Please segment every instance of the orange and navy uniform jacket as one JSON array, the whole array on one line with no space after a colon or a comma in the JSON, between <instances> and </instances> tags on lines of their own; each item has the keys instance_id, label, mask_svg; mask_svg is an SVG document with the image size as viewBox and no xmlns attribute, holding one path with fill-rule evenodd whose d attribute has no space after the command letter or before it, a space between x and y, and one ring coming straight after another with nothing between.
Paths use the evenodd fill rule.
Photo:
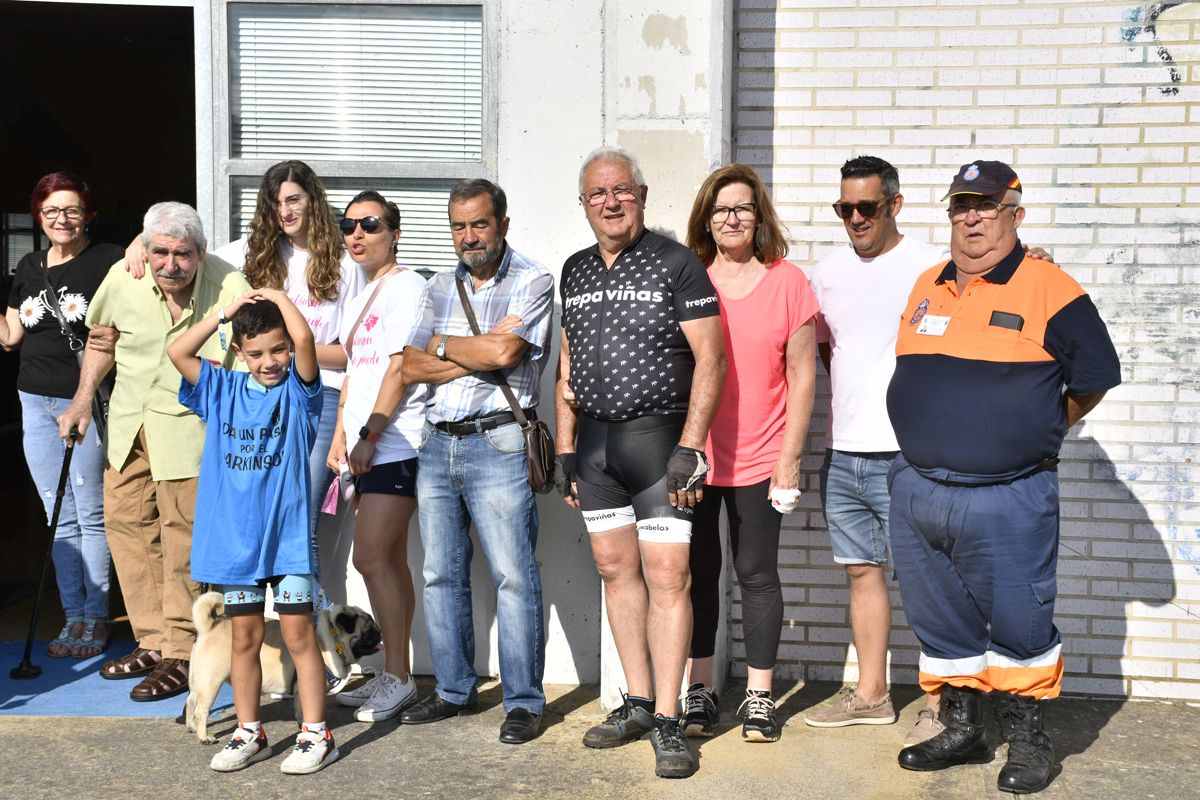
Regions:
<instances>
[{"instance_id":1,"label":"orange and navy uniform jacket","mask_svg":"<svg viewBox=\"0 0 1200 800\"><path fill-rule=\"evenodd\" d=\"M1053 263L1025 257L1021 243L987 274L973 277L960 296L953 260L930 269L917 279L899 326L896 368L886 397L890 418L904 457L925 477L954 483L981 484L1010 480L1057 456L1067 428L1063 392L1082 395L1104 392L1120 383L1120 364L1109 334L1092 301L1075 280Z\"/></svg>"}]
</instances>

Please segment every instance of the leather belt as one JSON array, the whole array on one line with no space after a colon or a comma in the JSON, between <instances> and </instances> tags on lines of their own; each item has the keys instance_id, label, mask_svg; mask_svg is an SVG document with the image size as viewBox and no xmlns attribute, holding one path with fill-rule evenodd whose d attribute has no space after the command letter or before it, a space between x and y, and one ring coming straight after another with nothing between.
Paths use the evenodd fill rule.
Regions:
<instances>
[{"instance_id":1,"label":"leather belt","mask_svg":"<svg viewBox=\"0 0 1200 800\"><path fill-rule=\"evenodd\" d=\"M517 421L515 416L510 410L483 417L450 422L445 421L432 424L437 429L455 436L478 434ZM531 409L524 412L529 419L536 419L536 415Z\"/></svg>"}]
</instances>

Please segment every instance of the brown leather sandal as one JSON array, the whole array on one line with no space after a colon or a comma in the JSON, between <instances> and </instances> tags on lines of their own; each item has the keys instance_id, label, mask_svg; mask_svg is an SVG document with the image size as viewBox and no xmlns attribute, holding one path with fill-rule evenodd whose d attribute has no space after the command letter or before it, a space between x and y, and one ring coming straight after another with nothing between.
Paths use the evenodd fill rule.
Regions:
<instances>
[{"instance_id":1,"label":"brown leather sandal","mask_svg":"<svg viewBox=\"0 0 1200 800\"><path fill-rule=\"evenodd\" d=\"M189 661L185 659L165 658L131 691L130 698L135 701L144 702L161 700L176 696L188 690L188 677Z\"/></svg>"},{"instance_id":2,"label":"brown leather sandal","mask_svg":"<svg viewBox=\"0 0 1200 800\"><path fill-rule=\"evenodd\" d=\"M161 660L161 653L156 650L150 650L139 647L125 656L104 662L99 669L100 676L105 679L112 680L118 680L142 677L150 673L157 667Z\"/></svg>"}]
</instances>

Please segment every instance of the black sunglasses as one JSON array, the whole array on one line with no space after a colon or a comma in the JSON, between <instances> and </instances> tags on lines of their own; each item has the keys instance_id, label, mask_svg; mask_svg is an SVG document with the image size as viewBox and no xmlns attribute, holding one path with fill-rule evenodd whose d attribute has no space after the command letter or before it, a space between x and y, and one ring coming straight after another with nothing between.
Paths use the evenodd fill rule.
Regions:
<instances>
[{"instance_id":1,"label":"black sunglasses","mask_svg":"<svg viewBox=\"0 0 1200 800\"><path fill-rule=\"evenodd\" d=\"M846 219L851 218L855 210L864 218L874 218L879 212L882 206L892 198L885 198L879 201L867 201L855 203L851 203L841 202L832 204L834 210L836 215L839 219Z\"/></svg>"},{"instance_id":2,"label":"black sunglasses","mask_svg":"<svg viewBox=\"0 0 1200 800\"><path fill-rule=\"evenodd\" d=\"M339 227L344 236L348 236L353 234L356 228L360 225L365 233L373 233L377 231L383 223L378 216L368 216L360 219L346 218L341 219L339 223Z\"/></svg>"}]
</instances>

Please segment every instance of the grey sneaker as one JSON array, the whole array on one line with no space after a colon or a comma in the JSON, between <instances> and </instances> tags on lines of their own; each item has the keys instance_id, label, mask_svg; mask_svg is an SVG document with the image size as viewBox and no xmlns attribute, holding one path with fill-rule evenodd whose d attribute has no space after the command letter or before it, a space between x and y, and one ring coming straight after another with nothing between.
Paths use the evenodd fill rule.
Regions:
<instances>
[{"instance_id":1,"label":"grey sneaker","mask_svg":"<svg viewBox=\"0 0 1200 800\"><path fill-rule=\"evenodd\" d=\"M664 778L688 778L696 772L697 764L681 728L679 719L655 715L653 721L655 726L649 737L655 754L656 764L656 776Z\"/></svg>"},{"instance_id":2,"label":"grey sneaker","mask_svg":"<svg viewBox=\"0 0 1200 800\"><path fill-rule=\"evenodd\" d=\"M211 770L221 772L230 772L242 769L271 755L265 730L260 727L256 733L239 726L233 733L223 749L214 755L210 763Z\"/></svg>"},{"instance_id":3,"label":"grey sneaker","mask_svg":"<svg viewBox=\"0 0 1200 800\"><path fill-rule=\"evenodd\" d=\"M845 688L839 701L832 705L805 715L804 721L808 726L830 728L862 724L881 725L892 724L897 721L897 716L888 693L882 699L872 704L865 703L857 694L855 689Z\"/></svg>"},{"instance_id":4,"label":"grey sneaker","mask_svg":"<svg viewBox=\"0 0 1200 800\"><path fill-rule=\"evenodd\" d=\"M371 696L376 688L379 677L377 673L353 689L340 692L333 698L340 705L355 708L362 706Z\"/></svg>"},{"instance_id":5,"label":"grey sneaker","mask_svg":"<svg viewBox=\"0 0 1200 800\"><path fill-rule=\"evenodd\" d=\"M716 693L699 682L691 685L683 699L683 706L684 718L683 727L687 736L706 737L713 737L719 721L718 700Z\"/></svg>"},{"instance_id":6,"label":"grey sneaker","mask_svg":"<svg viewBox=\"0 0 1200 800\"><path fill-rule=\"evenodd\" d=\"M600 749L614 747L637 740L655 728L654 717L649 711L633 704L627 695L623 695L624 703L607 716L604 722L589 729L584 735L583 742L586 747Z\"/></svg>"},{"instance_id":7,"label":"grey sneaker","mask_svg":"<svg viewBox=\"0 0 1200 800\"><path fill-rule=\"evenodd\" d=\"M387 672L382 672L375 678L373 691L369 698L354 711L355 719L362 722L376 722L393 718L417 701L416 685L411 675L407 681L402 681L396 676Z\"/></svg>"},{"instance_id":8,"label":"grey sneaker","mask_svg":"<svg viewBox=\"0 0 1200 800\"><path fill-rule=\"evenodd\" d=\"M903 747L907 747L925 742L945 730L945 727L938 718L936 709L928 708L923 708L918 713L917 721L908 733L904 741Z\"/></svg>"}]
</instances>

